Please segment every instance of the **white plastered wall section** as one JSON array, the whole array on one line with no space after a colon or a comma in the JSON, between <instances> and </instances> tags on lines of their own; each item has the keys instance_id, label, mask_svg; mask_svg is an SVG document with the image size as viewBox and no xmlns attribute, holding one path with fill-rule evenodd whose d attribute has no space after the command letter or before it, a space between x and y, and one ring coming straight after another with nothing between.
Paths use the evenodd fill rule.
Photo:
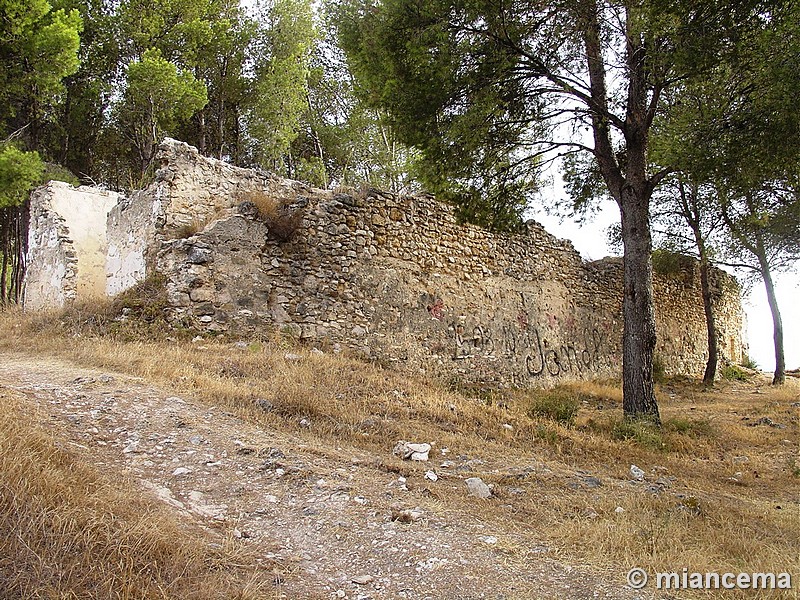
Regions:
<instances>
[{"instance_id":1,"label":"white plastered wall section","mask_svg":"<svg viewBox=\"0 0 800 600\"><path fill-rule=\"evenodd\" d=\"M106 253L107 249L106 226L109 211L118 203L120 196L115 192L86 187L76 188L64 182L53 181L35 191L31 200L31 214L24 302L28 309L60 308L69 301L101 298L106 295Z\"/></svg>"},{"instance_id":2,"label":"white plastered wall section","mask_svg":"<svg viewBox=\"0 0 800 600\"><path fill-rule=\"evenodd\" d=\"M105 294L110 297L114 296L134 286L148 276L148 254L156 245L156 232L159 223L163 224L165 212L164 204L168 195L168 185L164 182L156 182L145 190L136 192L129 198L121 200L109 213L107 223L107 231L108 241L105 266L106 279L105 284Z\"/></svg>"}]
</instances>

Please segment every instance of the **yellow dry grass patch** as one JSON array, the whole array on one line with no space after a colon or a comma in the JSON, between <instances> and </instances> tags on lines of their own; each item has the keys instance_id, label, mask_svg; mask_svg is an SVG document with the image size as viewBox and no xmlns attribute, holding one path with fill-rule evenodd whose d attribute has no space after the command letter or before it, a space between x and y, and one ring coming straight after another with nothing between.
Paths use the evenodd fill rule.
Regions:
<instances>
[{"instance_id":1,"label":"yellow dry grass patch","mask_svg":"<svg viewBox=\"0 0 800 600\"><path fill-rule=\"evenodd\" d=\"M543 542L561 557L618 573L621 584L626 570L634 565L652 571L790 572L800 586L800 466L797 456L800 388L794 380L780 390L759 382L722 382L710 391L691 381L671 381L658 387L664 427L660 430L632 427L621 420L621 389L612 382L582 382L563 387L578 403L577 418L572 426L529 414L533 391L487 393L459 390L342 356L316 354L276 336L235 345L229 339L207 339L197 343L172 339L128 341L78 328L63 316L31 319L9 310L0 316L1 348L12 351L23 338L29 351L64 357L87 366L118 370L182 390L208 402L224 405L251 422L300 434L322 455L340 456L338 448L357 447L375 453L377 467L409 476L409 487L427 487L436 510L466 512L509 533L497 543L505 553L527 558ZM476 475L496 485L496 499L483 503L465 497L457 479L438 465L443 459L461 456L474 460L460 476ZM390 455L398 439L434 442L431 464L409 464ZM723 592L725 598L795 597L792 592ZM630 464L636 464L647 473L645 482L631 483ZM423 473L433 466L442 477L438 486L424 481ZM586 486L585 477L599 478L600 487Z\"/></svg>"},{"instance_id":2,"label":"yellow dry grass patch","mask_svg":"<svg viewBox=\"0 0 800 600\"><path fill-rule=\"evenodd\" d=\"M262 192L254 192L244 196L246 201L250 202L255 206L258 216L267 226L271 235L281 242L289 241L302 224L304 215L304 210L290 207L291 201L287 199L279 199Z\"/></svg>"}]
</instances>

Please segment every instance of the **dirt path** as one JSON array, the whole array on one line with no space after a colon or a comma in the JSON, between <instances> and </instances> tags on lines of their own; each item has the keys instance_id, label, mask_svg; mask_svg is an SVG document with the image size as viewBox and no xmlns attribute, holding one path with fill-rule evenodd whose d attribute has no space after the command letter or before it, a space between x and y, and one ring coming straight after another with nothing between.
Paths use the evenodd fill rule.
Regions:
<instances>
[{"instance_id":1,"label":"dirt path","mask_svg":"<svg viewBox=\"0 0 800 600\"><path fill-rule=\"evenodd\" d=\"M375 466L377 457L358 451L322 447L316 440L258 428L221 409L120 373L102 372L47 358L0 354L0 386L17 390L51 418L47 425L62 433L85 459L111 478L125 474L183 516L255 545L267 569L277 564L276 589L285 598L417 599L520 598L642 598L650 596L622 586L623 568L610 574L562 564L550 558L547 546L531 544L527 536L483 523L475 514L447 509L424 489L435 482L408 482ZM392 508L419 509L417 521L406 523L392 520Z\"/></svg>"}]
</instances>

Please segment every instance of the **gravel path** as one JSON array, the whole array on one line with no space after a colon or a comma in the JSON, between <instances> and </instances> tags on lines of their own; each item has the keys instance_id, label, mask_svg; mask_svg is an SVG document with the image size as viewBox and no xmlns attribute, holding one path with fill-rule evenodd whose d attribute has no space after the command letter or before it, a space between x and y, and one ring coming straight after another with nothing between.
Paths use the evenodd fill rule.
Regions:
<instances>
[{"instance_id":1,"label":"gravel path","mask_svg":"<svg viewBox=\"0 0 800 600\"><path fill-rule=\"evenodd\" d=\"M142 488L185 517L255 545L267 568L275 570L276 590L284 598L418 599L525 598L569 599L592 598L632 599L650 597L622 586L621 571L611 575L560 563L550 558L547 546L532 544L527 536L483 523L477 515L445 509L425 488L447 482L407 481L376 466L378 457L353 449L321 448L318 441L259 428L221 409L123 374L98 371L47 358L2 354L0 360L0 396L4 387L19 391L50 418L49 425L68 438L77 452L111 478L122 474L141 483ZM406 509L400 520L391 520Z\"/></svg>"}]
</instances>

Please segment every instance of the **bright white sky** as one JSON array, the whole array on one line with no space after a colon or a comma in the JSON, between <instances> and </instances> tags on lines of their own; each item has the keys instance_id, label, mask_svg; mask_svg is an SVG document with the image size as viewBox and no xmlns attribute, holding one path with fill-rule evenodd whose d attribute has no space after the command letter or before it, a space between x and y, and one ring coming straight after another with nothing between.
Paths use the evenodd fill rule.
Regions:
<instances>
[{"instance_id":1,"label":"bright white sky","mask_svg":"<svg viewBox=\"0 0 800 600\"><path fill-rule=\"evenodd\" d=\"M592 223L587 224L582 227L569 219L560 222L559 218L548 215L541 212L531 211L530 216L544 225L549 232L558 237L571 240L577 251L587 260L597 260L613 254L608 247L605 231L609 225L618 221L619 215L617 206L607 201L602 211L597 214ZM773 324L762 281L756 281L748 295L742 299L747 315L747 336L750 347L750 356L764 371L772 371L774 366ZM795 369L800 367L800 276L796 273L785 273L776 276L776 289L784 327L784 346L787 369ZM554 194L563 192L553 190Z\"/></svg>"}]
</instances>

